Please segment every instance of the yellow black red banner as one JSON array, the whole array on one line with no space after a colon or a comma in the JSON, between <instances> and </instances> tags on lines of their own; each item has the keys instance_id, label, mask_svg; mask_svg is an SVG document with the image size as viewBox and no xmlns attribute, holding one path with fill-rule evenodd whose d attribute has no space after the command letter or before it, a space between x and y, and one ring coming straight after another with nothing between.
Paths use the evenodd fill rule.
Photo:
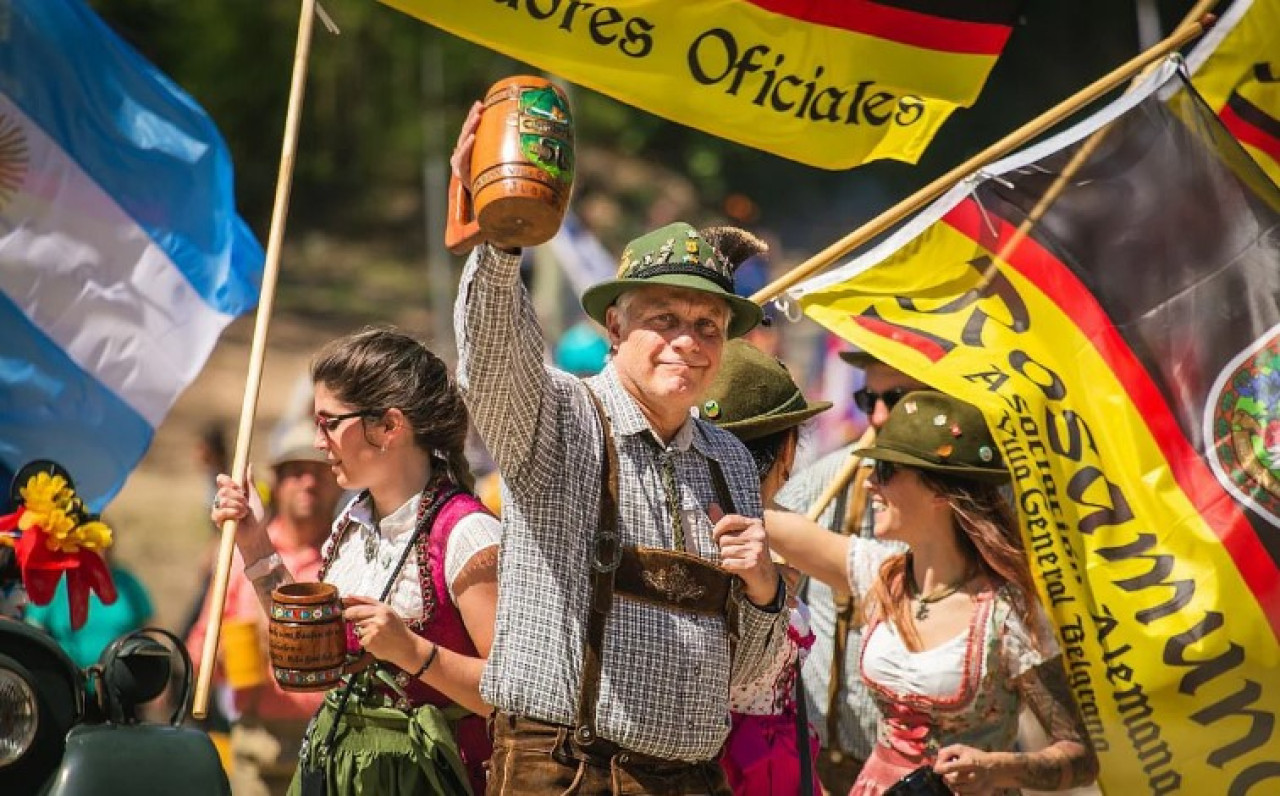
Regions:
<instances>
[{"instance_id":1,"label":"yellow black red banner","mask_svg":"<svg viewBox=\"0 0 1280 796\"><path fill-rule=\"evenodd\" d=\"M1218 114L1223 124L1241 143L1274 182L1280 183L1280 0L1236 0L1210 32L1188 56L1193 85Z\"/></svg>"},{"instance_id":2,"label":"yellow black red banner","mask_svg":"<svg viewBox=\"0 0 1280 796\"><path fill-rule=\"evenodd\" d=\"M442 29L658 115L737 142L817 167L839 169L886 157L915 163L950 112L973 103L1005 44L1021 2L1014 0L845 0L817 3L794 0L614 0L600 3L577 0L381 0L391 6Z\"/></svg>"},{"instance_id":3,"label":"yellow black red banner","mask_svg":"<svg viewBox=\"0 0 1280 796\"><path fill-rule=\"evenodd\" d=\"M1047 143L993 165L940 200L878 249L793 291L807 315L896 367L982 407L1011 470L1026 546L1042 599L1055 621L1069 679L1102 765L1101 782L1106 793L1264 794L1280 789L1280 424L1280 188L1240 176L1257 169L1193 92L1181 90L1166 104L1155 93L1177 75L1168 65L1149 85ZM1068 165L1087 139L1093 149L1074 171Z\"/></svg>"}]
</instances>

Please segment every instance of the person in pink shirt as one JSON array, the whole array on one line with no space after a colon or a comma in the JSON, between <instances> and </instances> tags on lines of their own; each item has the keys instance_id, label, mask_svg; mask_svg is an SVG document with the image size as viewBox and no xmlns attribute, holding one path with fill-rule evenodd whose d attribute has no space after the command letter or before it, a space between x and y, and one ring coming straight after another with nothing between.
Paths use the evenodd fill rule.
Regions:
<instances>
[{"instance_id":1,"label":"person in pink shirt","mask_svg":"<svg viewBox=\"0 0 1280 796\"><path fill-rule=\"evenodd\" d=\"M324 700L323 692L289 692L281 689L272 675L267 656L267 623L253 585L244 575L244 561L237 550L227 590L220 647L220 672L224 694L229 692L234 720L231 735L231 783L237 796L284 794L298 762L298 752L308 722ZM318 581L322 563L321 548L328 535L342 491L323 453L313 446L314 427L303 421L277 440L272 453L271 515L266 531L284 564L300 581ZM206 631L208 602L186 641L198 666Z\"/></svg>"}]
</instances>

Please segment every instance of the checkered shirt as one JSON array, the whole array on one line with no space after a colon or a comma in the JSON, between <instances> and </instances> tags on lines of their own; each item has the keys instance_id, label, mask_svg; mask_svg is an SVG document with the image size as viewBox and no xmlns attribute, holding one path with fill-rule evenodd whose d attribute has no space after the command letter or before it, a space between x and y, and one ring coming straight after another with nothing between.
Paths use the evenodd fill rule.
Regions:
<instances>
[{"instance_id":1,"label":"checkered shirt","mask_svg":"<svg viewBox=\"0 0 1280 796\"><path fill-rule=\"evenodd\" d=\"M824 747L832 745L827 737L828 691L832 667L833 643L836 616L833 591L825 584L810 578L806 599L810 609L810 624L816 638L802 671L809 718ZM859 625L849 631L844 667L844 681L837 694L839 749L864 761L868 758L876 740L880 711L861 678L859 664L863 631ZM854 446L849 444L826 455L790 479L774 498L779 507L805 514L848 460ZM862 539L874 540L874 520L869 504L857 530ZM825 509L818 522L825 527L838 530L835 512L838 496ZM896 549L906 549L894 542L884 542ZM848 486L848 499L852 499L853 483Z\"/></svg>"},{"instance_id":2,"label":"checkered shirt","mask_svg":"<svg viewBox=\"0 0 1280 796\"><path fill-rule=\"evenodd\" d=\"M518 273L519 258L482 245L472 254L463 273L454 317L459 349L458 380L474 422L503 476L503 537L499 568L499 598L494 643L480 688L485 699L500 710L568 726L575 722L587 624L593 539L600 512L603 437L586 385L599 397L611 422L619 456L619 521L623 544L671 549L672 523L660 472L663 457L674 462L687 548L706 559L719 560L705 509L716 499L707 458L720 461L738 514L761 516L758 480L750 455L732 435L693 418L664 450L611 366L585 383L544 364L544 339ZM785 636L789 612L767 613L739 599L739 637L732 665L728 632L723 619L678 613L616 597L606 624L596 728L601 737L634 751L671 760L700 761L716 757L729 729L729 683L748 682L765 670Z\"/></svg>"}]
</instances>

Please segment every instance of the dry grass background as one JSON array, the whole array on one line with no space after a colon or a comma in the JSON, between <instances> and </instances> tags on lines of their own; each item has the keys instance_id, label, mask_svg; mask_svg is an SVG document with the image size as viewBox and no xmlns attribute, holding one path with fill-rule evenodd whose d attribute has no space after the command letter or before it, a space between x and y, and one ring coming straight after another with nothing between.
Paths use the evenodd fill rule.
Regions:
<instances>
[{"instance_id":1,"label":"dry grass background","mask_svg":"<svg viewBox=\"0 0 1280 796\"><path fill-rule=\"evenodd\" d=\"M201 583L207 547L216 534L208 518L207 475L196 457L197 443L209 423L221 424L233 447L247 371L253 321L251 317L238 319L224 335L197 380L183 394L158 431L146 456L105 514L116 531L116 557L131 568L149 589L156 609L156 624L176 630ZM270 429L283 412L299 375L304 373L313 345L299 338L293 345L273 344L267 352L259 406L253 434L253 462L263 462ZM298 337L315 336L318 344L328 337L311 331ZM276 326L292 326L288 321L275 321Z\"/></svg>"}]
</instances>

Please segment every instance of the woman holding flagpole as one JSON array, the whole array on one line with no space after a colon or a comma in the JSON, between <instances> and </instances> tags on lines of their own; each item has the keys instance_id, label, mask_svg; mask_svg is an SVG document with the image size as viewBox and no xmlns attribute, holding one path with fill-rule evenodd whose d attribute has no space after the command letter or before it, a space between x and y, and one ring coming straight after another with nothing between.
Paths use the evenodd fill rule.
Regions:
<instances>
[{"instance_id":1,"label":"woman holding flagpole","mask_svg":"<svg viewBox=\"0 0 1280 796\"><path fill-rule=\"evenodd\" d=\"M1016 793L1019 787L1055 790L1087 784L1097 776L1098 763L1072 700L1052 629L1036 595L1017 526L998 486L1009 477L982 415L975 407L938 392L915 392L904 396L891 412L874 446L861 452L876 465L868 484L876 517L875 537L906 543L907 553L887 554L884 546L830 533L800 515L777 511L765 512L770 545L798 569L860 599L865 624L860 673L882 711L878 741L851 792L852 796L887 794L904 779L922 789L896 792L972 796ZM1014 752L1019 710L1029 706L1049 733L1050 745L1037 752Z\"/></svg>"},{"instance_id":2,"label":"woman holding flagpole","mask_svg":"<svg viewBox=\"0 0 1280 796\"><path fill-rule=\"evenodd\" d=\"M492 753L483 718L491 711L479 694L479 680L492 643L497 590L496 569L500 524L471 493L472 477L463 452L470 419L444 363L416 340L389 329L374 328L335 340L320 351L312 365L317 448L324 451L341 487L359 491L339 517L324 548L320 579L336 585L343 600L349 654L370 653L378 663L331 692L308 730L290 794L478 794L484 792L484 764ZM255 491L221 474L211 516L216 524L237 520L236 542L264 609L269 610L272 590L293 580L264 530L262 504Z\"/></svg>"}]
</instances>

